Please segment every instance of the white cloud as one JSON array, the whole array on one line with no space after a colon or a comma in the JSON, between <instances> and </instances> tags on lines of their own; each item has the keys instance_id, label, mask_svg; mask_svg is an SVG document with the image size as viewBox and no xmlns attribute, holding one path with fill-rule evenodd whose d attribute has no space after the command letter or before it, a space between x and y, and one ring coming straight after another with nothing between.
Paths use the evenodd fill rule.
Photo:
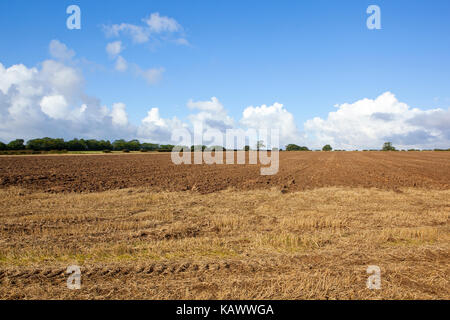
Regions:
<instances>
[{"instance_id":1,"label":"white cloud","mask_svg":"<svg viewBox=\"0 0 450 320\"><path fill-rule=\"evenodd\" d=\"M110 57L116 57L121 53L123 49L122 42L120 41L116 41L114 42L108 43L106 47L106 51Z\"/></svg>"},{"instance_id":2,"label":"white cloud","mask_svg":"<svg viewBox=\"0 0 450 320\"><path fill-rule=\"evenodd\" d=\"M153 40L153 43L166 42L175 43L179 45L189 45L188 41L185 37L182 26L174 19L166 16L162 16L157 12L151 14L146 18L142 19L143 25L137 25L126 23L107 25L102 26L107 37L120 37L124 35L130 36L133 42L138 44L142 44ZM115 41L107 44L106 50L109 56L116 59L114 68L118 71L123 72L127 70L129 65L125 59L119 55L124 49L121 41ZM157 68L144 69L134 63L130 63L134 68L136 74L146 80L148 84L153 85L160 81L165 70L161 67Z\"/></svg>"},{"instance_id":3,"label":"white cloud","mask_svg":"<svg viewBox=\"0 0 450 320\"><path fill-rule=\"evenodd\" d=\"M152 14L147 18L142 19L145 25L136 25L127 23L123 23L103 26L105 33L107 37L119 37L122 35L126 35L130 36L133 42L140 44L148 42L151 39L162 41L169 40L168 35L173 34L180 34L183 30L182 26L174 19L166 16L162 16L157 12ZM188 41L182 37L181 44L184 44Z\"/></svg>"},{"instance_id":4,"label":"white cloud","mask_svg":"<svg viewBox=\"0 0 450 320\"><path fill-rule=\"evenodd\" d=\"M53 60L43 61L41 70L34 68L28 68L23 65L14 65L7 69L0 63L0 89L5 98L1 100L0 112L5 119L12 118L22 121L24 119L23 115L26 114L35 116L44 114L41 108L41 102L44 96L63 96L67 103L74 103L81 89L83 80L82 80L78 71ZM52 109L48 103L44 103L44 110L51 112ZM56 117L62 116L61 113L55 113L50 113Z\"/></svg>"},{"instance_id":5,"label":"white cloud","mask_svg":"<svg viewBox=\"0 0 450 320\"><path fill-rule=\"evenodd\" d=\"M60 93L67 97L69 102L76 98L83 86L84 80L82 76L80 71L74 68L66 66L62 63L51 60L47 60L42 63L42 68L36 80L43 82L47 86L49 91Z\"/></svg>"},{"instance_id":6,"label":"white cloud","mask_svg":"<svg viewBox=\"0 0 450 320\"><path fill-rule=\"evenodd\" d=\"M181 30L181 27L175 19L167 17L168 16L161 16L157 11L156 13L152 13L148 18L144 19L144 20L149 27L151 32L159 33L164 32L175 32Z\"/></svg>"},{"instance_id":7,"label":"white cloud","mask_svg":"<svg viewBox=\"0 0 450 320\"><path fill-rule=\"evenodd\" d=\"M177 129L186 128L188 126L175 117L171 119L164 119L160 117L159 110L158 108L152 108L144 119L138 129L138 136L142 141L151 142L167 143L171 143L172 132Z\"/></svg>"},{"instance_id":8,"label":"white cloud","mask_svg":"<svg viewBox=\"0 0 450 320\"><path fill-rule=\"evenodd\" d=\"M210 101L198 101L194 102L191 98L187 104L187 106L191 109L197 109L202 111L215 112L221 112L224 110L223 106L216 97L212 97Z\"/></svg>"},{"instance_id":9,"label":"white cloud","mask_svg":"<svg viewBox=\"0 0 450 320\"><path fill-rule=\"evenodd\" d=\"M40 104L41 109L45 114L54 119L65 119L68 115L68 111L69 111L67 102L63 95L55 95L53 96L44 96L41 101Z\"/></svg>"},{"instance_id":10,"label":"white cloud","mask_svg":"<svg viewBox=\"0 0 450 320\"><path fill-rule=\"evenodd\" d=\"M228 116L226 111L223 106L220 102L216 97L212 97L210 101L195 101L189 100L187 106L191 109L196 109L201 111L195 114L191 114L188 119L194 124L202 124L205 129L214 128L223 131L234 126L234 120Z\"/></svg>"},{"instance_id":11,"label":"white cloud","mask_svg":"<svg viewBox=\"0 0 450 320\"><path fill-rule=\"evenodd\" d=\"M115 69L118 71L123 72L127 70L128 68L128 64L126 60L121 56L118 56L115 65Z\"/></svg>"},{"instance_id":12,"label":"white cloud","mask_svg":"<svg viewBox=\"0 0 450 320\"><path fill-rule=\"evenodd\" d=\"M150 37L149 30L143 27L125 23L115 24L108 26L104 26L105 33L109 37L118 37L122 34L129 35L134 43L143 43L148 42Z\"/></svg>"},{"instance_id":13,"label":"white cloud","mask_svg":"<svg viewBox=\"0 0 450 320\"><path fill-rule=\"evenodd\" d=\"M0 62L0 140L7 141L18 138L27 139L48 136L70 138L76 137L85 138L107 138L112 139L120 137L128 138L134 137L135 130L126 118L125 107L114 107L112 112L106 106L102 106L97 98L89 96L84 90L84 79L81 72L74 68L53 60L46 60L37 67L29 68L23 65L14 65L6 68Z\"/></svg>"},{"instance_id":14,"label":"white cloud","mask_svg":"<svg viewBox=\"0 0 450 320\"><path fill-rule=\"evenodd\" d=\"M67 61L72 59L75 55L75 52L67 47L66 45L62 43L57 40L52 40L49 45L49 51L51 56L55 59L63 61Z\"/></svg>"},{"instance_id":15,"label":"white cloud","mask_svg":"<svg viewBox=\"0 0 450 320\"><path fill-rule=\"evenodd\" d=\"M177 119L164 119L159 116L159 109L153 108L139 126L135 126L129 123L125 103L114 103L111 109L100 104L99 99L87 95L84 90L84 79L82 73L74 68L53 60L45 60L39 67L29 68L23 65L16 65L6 68L0 62L0 140L7 141L18 138L28 139L47 136L53 137L74 138L118 139L117 138L133 139L137 137L143 141L164 142L170 142L172 132L175 128L188 127ZM151 82L157 81L164 69L156 69L156 71L143 71L143 75Z\"/></svg>"},{"instance_id":16,"label":"white cloud","mask_svg":"<svg viewBox=\"0 0 450 320\"><path fill-rule=\"evenodd\" d=\"M116 59L115 60L115 70L121 72L125 72L128 68L128 62L120 55L119 55L123 50L122 42L120 41L116 41L114 42L108 43L106 47L106 51L110 58Z\"/></svg>"},{"instance_id":17,"label":"white cloud","mask_svg":"<svg viewBox=\"0 0 450 320\"><path fill-rule=\"evenodd\" d=\"M128 125L128 116L126 112L126 105L123 103L114 103L111 112L112 122L114 125L123 127Z\"/></svg>"},{"instance_id":18,"label":"white cloud","mask_svg":"<svg viewBox=\"0 0 450 320\"><path fill-rule=\"evenodd\" d=\"M316 147L320 147L325 144L332 144L335 148L346 149L380 148L385 141L391 141L399 148L428 148L443 147L448 148L450 144L450 130L448 125L450 118L450 110L437 109L429 110L421 110L417 108L412 108L406 104L401 102L390 92L386 92L375 99L364 99L351 103L346 103L336 106L339 110L329 113L326 119L317 117L307 121L304 126L307 139Z\"/></svg>"},{"instance_id":19,"label":"white cloud","mask_svg":"<svg viewBox=\"0 0 450 320\"><path fill-rule=\"evenodd\" d=\"M290 143L295 143L299 141L299 132L294 120L293 115L284 108L282 104L279 103L275 103L270 106L264 105L255 107L251 105L244 110L240 123L248 128L259 129L279 129L280 138L280 147Z\"/></svg>"},{"instance_id":20,"label":"white cloud","mask_svg":"<svg viewBox=\"0 0 450 320\"><path fill-rule=\"evenodd\" d=\"M29 69L23 65L14 65L7 69L0 63L0 89L3 93L3 94L7 95L10 88L19 84L24 84L16 88L22 91L31 89L27 84L31 79L33 79L38 72L38 70L34 68Z\"/></svg>"}]
</instances>

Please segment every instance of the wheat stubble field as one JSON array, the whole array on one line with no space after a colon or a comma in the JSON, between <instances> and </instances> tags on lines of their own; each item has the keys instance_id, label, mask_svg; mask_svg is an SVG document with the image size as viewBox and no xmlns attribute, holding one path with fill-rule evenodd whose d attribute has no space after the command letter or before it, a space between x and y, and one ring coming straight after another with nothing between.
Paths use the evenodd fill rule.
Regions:
<instances>
[{"instance_id":1,"label":"wheat stubble field","mask_svg":"<svg viewBox=\"0 0 450 320\"><path fill-rule=\"evenodd\" d=\"M259 176L259 165L173 165L168 154L29 156L0 157L0 298L9 299L450 299L450 152L281 152L279 174L272 176ZM82 287L79 291L66 289L68 265L80 265L82 273ZM370 264L381 267L381 290L366 289L367 268Z\"/></svg>"}]
</instances>

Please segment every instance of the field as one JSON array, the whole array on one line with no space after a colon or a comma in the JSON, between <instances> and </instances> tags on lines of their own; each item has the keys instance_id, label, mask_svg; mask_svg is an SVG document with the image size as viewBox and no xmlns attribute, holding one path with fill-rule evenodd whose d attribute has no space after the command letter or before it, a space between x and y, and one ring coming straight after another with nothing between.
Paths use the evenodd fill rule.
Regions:
<instances>
[{"instance_id":1,"label":"field","mask_svg":"<svg viewBox=\"0 0 450 320\"><path fill-rule=\"evenodd\" d=\"M350 299L449 299L450 251L450 152L281 152L279 174L272 176L260 176L259 165L173 165L168 153L137 154L0 156L0 299ZM66 268L71 265L81 266L81 290L68 290ZM378 265L381 270L381 290L369 290L366 286L368 265Z\"/></svg>"}]
</instances>

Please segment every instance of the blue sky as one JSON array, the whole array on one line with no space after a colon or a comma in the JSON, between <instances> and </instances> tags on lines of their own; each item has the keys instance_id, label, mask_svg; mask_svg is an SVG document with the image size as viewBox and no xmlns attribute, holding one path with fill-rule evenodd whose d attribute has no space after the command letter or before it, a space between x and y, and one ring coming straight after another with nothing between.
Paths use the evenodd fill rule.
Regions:
<instances>
[{"instance_id":1,"label":"blue sky","mask_svg":"<svg viewBox=\"0 0 450 320\"><path fill-rule=\"evenodd\" d=\"M160 118L169 119L175 116L182 121L187 121L193 109L185 107L188 101L207 101L216 96L229 116L239 123L244 109L250 106L281 104L293 117L298 130L298 142L322 143L323 135L328 136L342 125L329 124L311 124L313 133L305 135L304 123L316 117L326 121L330 112L336 111L335 105L352 104L363 99L375 99L388 91L397 99L392 103L405 103L411 109L447 111L450 105L450 1L181 1L39 1L5 0L0 3L0 62L6 69L14 65L22 64L29 68L39 68L42 62L52 58L49 54L49 41L58 40L76 53L72 62L64 62L82 73L85 93L109 107L118 102L125 104L129 123L138 127L150 108L158 108ZM132 38L124 34L114 37L107 37L104 26L125 23L144 27L143 19L153 13L172 19L179 25L179 31L156 35L144 43L133 43ZM428 141L402 141L403 145L447 144L448 129L439 122L440 133L436 133L437 128L419 128L427 133ZM115 60L106 53L106 44L120 40L124 49L120 54L135 71L130 68L125 72L115 70ZM82 30L67 30L66 25L66 7L76 3L81 9ZM381 10L381 30L369 30L366 26L367 6L377 4ZM159 69L164 70L156 83L148 83L136 70ZM332 137L334 143L350 149L350 144ZM399 134L407 135L420 129L411 128L404 132L392 132L392 136ZM182 45L175 43L180 37L190 44ZM411 114L407 120L410 125L417 114ZM10 136L0 131L0 138L6 139ZM362 141L358 146L372 144ZM384 136L389 138L389 132L383 131ZM441 134L440 140L432 139Z\"/></svg>"}]
</instances>

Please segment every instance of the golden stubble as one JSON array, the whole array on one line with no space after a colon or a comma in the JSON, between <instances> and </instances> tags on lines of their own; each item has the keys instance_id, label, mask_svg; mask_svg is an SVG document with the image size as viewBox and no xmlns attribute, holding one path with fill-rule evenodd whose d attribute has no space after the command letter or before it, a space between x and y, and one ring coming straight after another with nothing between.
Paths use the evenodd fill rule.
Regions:
<instances>
[{"instance_id":1,"label":"golden stubble","mask_svg":"<svg viewBox=\"0 0 450 320\"><path fill-rule=\"evenodd\" d=\"M403 189L394 191L363 188L325 188L283 194L277 189L244 191L231 189L204 195L194 192L153 192L144 188L136 188L84 194L76 193L54 194L34 192L15 187L0 190L0 297L6 299L20 298L69 299L278 299L408 299L449 298L450 235L449 230L450 190ZM67 290L65 268L74 264L82 268L82 290ZM382 271L382 290L370 290L365 287L367 265L378 265Z\"/></svg>"}]
</instances>

